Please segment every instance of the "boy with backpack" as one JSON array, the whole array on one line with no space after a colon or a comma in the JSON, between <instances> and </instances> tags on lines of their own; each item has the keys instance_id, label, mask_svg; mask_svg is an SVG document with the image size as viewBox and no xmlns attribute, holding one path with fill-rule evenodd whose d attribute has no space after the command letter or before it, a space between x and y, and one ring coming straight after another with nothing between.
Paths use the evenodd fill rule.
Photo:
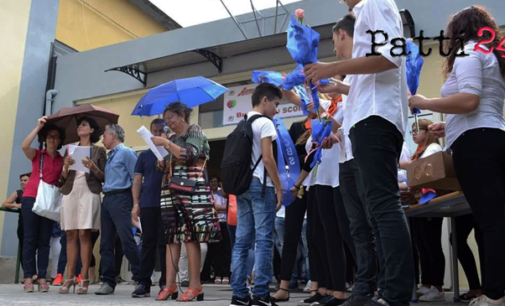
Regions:
<instances>
[{"instance_id":1,"label":"boy with backpack","mask_svg":"<svg viewBox=\"0 0 505 306\"><path fill-rule=\"evenodd\" d=\"M237 213L238 225L236 231L236 240L232 255L232 274L231 285L233 289L232 306L256 305L267 306L271 305L270 298L269 284L272 276L272 254L274 225L276 210L280 208L282 201L282 186L278 172L274 151L277 134L272 119L277 112L277 108L282 97L282 93L279 88L271 84L265 83L259 85L255 90L252 96L252 102L253 110L248 113L246 117L227 138L222 164L223 186L224 191L237 196ZM246 284L247 276L246 261L249 249L255 243L255 259L256 269L252 305Z\"/></svg>"}]
</instances>

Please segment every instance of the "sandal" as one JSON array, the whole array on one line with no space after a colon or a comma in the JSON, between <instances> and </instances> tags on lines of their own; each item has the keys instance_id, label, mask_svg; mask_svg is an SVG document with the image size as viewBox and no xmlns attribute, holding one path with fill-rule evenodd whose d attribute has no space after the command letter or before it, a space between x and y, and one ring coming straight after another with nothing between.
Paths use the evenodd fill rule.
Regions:
<instances>
[{"instance_id":1,"label":"sandal","mask_svg":"<svg viewBox=\"0 0 505 306\"><path fill-rule=\"evenodd\" d=\"M34 291L34 287L33 283L26 283L25 285L24 283L23 290L27 293L33 293Z\"/></svg>"},{"instance_id":2,"label":"sandal","mask_svg":"<svg viewBox=\"0 0 505 306\"><path fill-rule=\"evenodd\" d=\"M66 279L63 284L62 287L59 288L58 293L61 294L68 294L70 291L70 289L73 285L73 293L75 293L76 282L74 277L74 279ZM66 284L69 283L69 285Z\"/></svg>"},{"instance_id":3,"label":"sandal","mask_svg":"<svg viewBox=\"0 0 505 306\"><path fill-rule=\"evenodd\" d=\"M47 293L49 290L49 284L45 281L43 282L41 282L37 283L38 287L38 291L42 293Z\"/></svg>"},{"instance_id":4,"label":"sandal","mask_svg":"<svg viewBox=\"0 0 505 306\"><path fill-rule=\"evenodd\" d=\"M272 303L284 302L288 302L290 299L290 291L286 289L282 288L279 288L279 290L283 291L288 293L288 297L285 299L276 299L276 298L272 296L270 299L271 299Z\"/></svg>"},{"instance_id":5,"label":"sandal","mask_svg":"<svg viewBox=\"0 0 505 306\"><path fill-rule=\"evenodd\" d=\"M195 299L198 301L204 301L204 295L203 288L201 285L197 290L189 289L185 291L181 297L182 298L177 299L178 302L191 302L195 300ZM192 297L190 298L188 298L188 294L192 295Z\"/></svg>"},{"instance_id":6,"label":"sandal","mask_svg":"<svg viewBox=\"0 0 505 306\"><path fill-rule=\"evenodd\" d=\"M178 289L177 285L174 285L173 287L169 289L165 287L162 289L158 295L155 300L158 301L165 301L169 299L170 297L172 300L176 300L178 296L178 292L177 289Z\"/></svg>"},{"instance_id":7,"label":"sandal","mask_svg":"<svg viewBox=\"0 0 505 306\"><path fill-rule=\"evenodd\" d=\"M81 280L80 286L77 291L77 294L80 295L87 294L90 282L90 280L88 279L85 279ZM86 282L88 283L86 287L84 287L84 283ZM74 286L74 291L75 289L75 284Z\"/></svg>"}]
</instances>

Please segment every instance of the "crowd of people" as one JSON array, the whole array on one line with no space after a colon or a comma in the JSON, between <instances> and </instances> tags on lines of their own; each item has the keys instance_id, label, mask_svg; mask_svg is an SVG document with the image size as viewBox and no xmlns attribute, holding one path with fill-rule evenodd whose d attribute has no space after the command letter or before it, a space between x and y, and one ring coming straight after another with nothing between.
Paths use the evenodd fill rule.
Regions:
<instances>
[{"instance_id":1,"label":"crowd of people","mask_svg":"<svg viewBox=\"0 0 505 306\"><path fill-rule=\"evenodd\" d=\"M157 254L160 259L161 276L156 300L203 301L204 295L201 279L207 256L212 265L215 284L230 284L233 290L231 306L268 305L290 300L290 289L298 287L297 279L303 275L309 280L305 305L408 306L415 287L424 302L444 301L445 259L442 246L442 218L406 218L401 201L401 193L410 191L405 173L408 164L444 150L439 139L446 137L446 149L452 152L455 172L473 214L457 218L458 234L458 256L469 282L470 290L459 298L475 306L504 305L505 274L505 212L505 124L503 111L505 95L505 53L497 48L503 36L495 21L483 7L471 6L451 16L446 31L451 39L445 45L446 50L454 50L444 61L445 83L441 90L441 99L408 94L404 57L393 56L390 41L377 49L383 55L367 58L371 46L368 29L384 30L391 37L403 37L402 20L394 0L343 0L350 10L333 28L334 51L338 60L330 63L313 63L304 67L305 77L315 83L321 79L332 78L331 84L318 87L321 103L319 111L309 104L310 115L303 121L292 124L289 133L298 153L301 172L290 192L295 201L283 208L283 189L277 166L276 128L273 121L282 98L301 106L301 98L295 93L268 83L258 84L252 96L252 108L244 122L252 132L248 183L246 190L234 195L222 188L219 176L208 176L206 165L211 152L208 141L200 126L190 123L191 109L181 102L169 103L161 119L155 119L150 125L153 144L167 149L168 155L160 162L150 149L138 155L123 144L126 135L120 125L110 124L102 132L93 118L82 117L78 124L79 146L91 147L89 158L79 161L59 154L66 132L41 118L22 144L23 152L32 164L32 173L20 175L21 189L13 193L3 206L21 210L18 231L22 252L25 292L33 292L35 283L41 293L50 290L46 278L54 222L32 212L40 181L62 188L61 225L66 237L66 276L58 293L67 294L78 285L77 294L86 294L93 279L89 273L95 265L92 250L99 231L101 260L99 274L102 284L96 295L113 295L117 282L117 243L129 262L136 286L133 297L149 297ZM408 127L409 107L447 114L446 122L420 121ZM332 135L319 142L312 138L311 120L319 116L333 121ZM495 29L496 37L486 46L488 54L473 50L482 38L478 30L484 27ZM270 295L275 246L281 258L278 291ZM473 228L479 248L481 282L472 252L466 241ZM404 142L411 135L418 149L412 155ZM311 167L318 147L323 147L321 162ZM69 170L72 164L82 163L90 172ZM133 225L141 231L140 248L136 243ZM38 134L42 150L30 147ZM459 33L464 33L464 46L458 46ZM456 57L460 47L470 56ZM188 289L179 297L179 286L184 286ZM104 148L96 145L102 135ZM353 286L351 295L346 292L351 282Z\"/></svg>"}]
</instances>

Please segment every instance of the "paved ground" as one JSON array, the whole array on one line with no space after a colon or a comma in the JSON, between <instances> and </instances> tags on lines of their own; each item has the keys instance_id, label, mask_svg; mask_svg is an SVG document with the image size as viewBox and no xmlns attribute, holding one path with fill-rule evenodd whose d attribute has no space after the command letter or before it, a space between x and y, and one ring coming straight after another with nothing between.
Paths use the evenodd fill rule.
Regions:
<instances>
[{"instance_id":1,"label":"paved ground","mask_svg":"<svg viewBox=\"0 0 505 306\"><path fill-rule=\"evenodd\" d=\"M129 285L117 285L115 294L110 296L97 296L92 293L100 287L97 285L91 285L90 290L91 294L79 296L73 294L63 295L58 294L58 287L51 287L50 292L44 294L36 292L28 294L22 291L22 285L0 285L0 306L9 305L39 305L62 306L73 305L92 306L141 305L154 305L158 306L167 303L174 305L182 305L174 301L160 302L155 301L155 287L152 287L152 298L134 299L129 296L133 290L133 286ZM229 286L221 285L205 285L205 301L197 304L200 306L229 305L231 297L231 290ZM292 293L290 302L279 304L282 306L296 306L298 302L308 295L301 293ZM454 305L451 301L452 295L447 294L447 302L443 303L432 303L423 305L436 306L450 306Z\"/></svg>"}]
</instances>

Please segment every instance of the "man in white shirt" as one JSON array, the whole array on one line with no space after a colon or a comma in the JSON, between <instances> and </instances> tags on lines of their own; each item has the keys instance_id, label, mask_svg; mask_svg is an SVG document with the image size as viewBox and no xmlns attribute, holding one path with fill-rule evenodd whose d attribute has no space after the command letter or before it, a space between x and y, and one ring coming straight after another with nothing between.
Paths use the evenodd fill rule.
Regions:
<instances>
[{"instance_id":1,"label":"man in white shirt","mask_svg":"<svg viewBox=\"0 0 505 306\"><path fill-rule=\"evenodd\" d=\"M353 298L349 300L355 303L359 300L366 302L370 300L377 288L378 264L376 246L380 241L374 239L373 231L378 233L377 226L372 227L372 222L366 202L364 189L358 165L352 154L352 144L349 138L350 122L346 117L348 96L342 95L343 99L342 106L344 114L343 125L337 134L341 142L340 169L339 175L342 194L346 212L350 222L350 229L356 249L356 281L352 292ZM352 55L355 20L354 14L348 14L338 21L333 30L334 51L338 59L343 60L350 59ZM320 91L328 92L339 91L339 86L345 85L352 81L353 76L346 76L343 82L333 86L320 87ZM332 147L337 141L334 135L322 145L326 148Z\"/></svg>"},{"instance_id":2,"label":"man in white shirt","mask_svg":"<svg viewBox=\"0 0 505 306\"><path fill-rule=\"evenodd\" d=\"M408 306L414 284L414 272L412 248L406 219L401 205L397 176L398 164L407 123L407 92L405 68L405 57L398 56L403 50L396 48L388 41L374 50L382 56L367 56L372 50L372 36L367 31L385 31L390 38L403 37L403 26L397 6L393 0L344 0L356 16L352 59L329 63L318 63L307 65L304 70L307 78L313 82L336 75L354 75L350 86L339 86L346 89L340 92L348 95L345 117L349 121L351 127L349 137L352 143L353 153L360 172L372 224L379 230L375 234L379 256L381 263L381 272L379 276L379 299L375 301L367 301L362 298L351 297L346 306L361 306L367 304L388 304L392 306ZM355 247L358 254L361 250L358 242Z\"/></svg>"},{"instance_id":3,"label":"man in white shirt","mask_svg":"<svg viewBox=\"0 0 505 306\"><path fill-rule=\"evenodd\" d=\"M271 306L269 285L272 275L272 255L274 226L276 211L282 206L282 187L274 154L274 148L277 135L272 119L277 112L277 108L282 97L282 93L279 88L271 84L263 83L256 88L252 96L252 102L253 110L247 114L247 118L259 115L264 116L252 121L253 140L251 169L260 160L253 173L253 179L248 191L241 195L237 196L237 220L236 239L232 256L232 274L231 285L233 289L232 306L256 305L261 306ZM248 289L246 285L247 275L246 258L255 238L255 285L253 291L254 298L251 305Z\"/></svg>"}]
</instances>

